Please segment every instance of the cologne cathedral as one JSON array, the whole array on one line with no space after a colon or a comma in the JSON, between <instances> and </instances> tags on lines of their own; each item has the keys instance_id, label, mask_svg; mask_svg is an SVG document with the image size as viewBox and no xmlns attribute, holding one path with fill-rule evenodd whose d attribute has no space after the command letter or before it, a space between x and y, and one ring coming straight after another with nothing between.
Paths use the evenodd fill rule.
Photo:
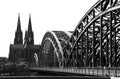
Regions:
<instances>
[{"instance_id":1,"label":"cologne cathedral","mask_svg":"<svg viewBox=\"0 0 120 79\"><path fill-rule=\"evenodd\" d=\"M18 19L17 28L15 33L14 44L10 44L9 55L9 61L14 63L18 63L18 61L23 60L29 63L29 66L34 66L38 63L35 61L39 59L37 59L37 54L39 53L40 49L40 45L34 45L34 34L32 29L31 16L29 16L28 30L26 31L25 32L25 36L23 41L23 34L21 29L20 16L18 16Z\"/></svg>"}]
</instances>

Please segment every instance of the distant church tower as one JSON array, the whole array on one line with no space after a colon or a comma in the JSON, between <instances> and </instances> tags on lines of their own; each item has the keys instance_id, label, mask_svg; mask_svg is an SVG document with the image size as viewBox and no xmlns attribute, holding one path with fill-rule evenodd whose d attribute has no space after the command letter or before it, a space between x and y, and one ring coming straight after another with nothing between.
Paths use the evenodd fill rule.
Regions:
<instances>
[{"instance_id":1,"label":"distant church tower","mask_svg":"<svg viewBox=\"0 0 120 79\"><path fill-rule=\"evenodd\" d=\"M21 29L20 16L19 14L18 18L17 29L15 33L14 44L23 44L23 37Z\"/></svg>"},{"instance_id":2,"label":"distant church tower","mask_svg":"<svg viewBox=\"0 0 120 79\"><path fill-rule=\"evenodd\" d=\"M34 45L34 34L32 30L32 29L31 16L32 15L29 16L28 29L25 33L25 40L24 44L29 45Z\"/></svg>"}]
</instances>

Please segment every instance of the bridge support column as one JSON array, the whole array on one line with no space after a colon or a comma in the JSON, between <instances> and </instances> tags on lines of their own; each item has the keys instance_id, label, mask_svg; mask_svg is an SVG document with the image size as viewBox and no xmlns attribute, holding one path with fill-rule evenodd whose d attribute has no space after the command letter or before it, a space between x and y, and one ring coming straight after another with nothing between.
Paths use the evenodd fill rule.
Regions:
<instances>
[{"instance_id":1,"label":"bridge support column","mask_svg":"<svg viewBox=\"0 0 120 79\"><path fill-rule=\"evenodd\" d=\"M93 33L92 35L93 37L92 41L93 39L92 43L92 47L93 59L92 67L96 66L95 65L95 50L94 52L95 48L95 43L94 45L95 41L95 22L93 22L93 31L92 29ZM93 9L93 19L95 16L95 11Z\"/></svg>"},{"instance_id":2,"label":"bridge support column","mask_svg":"<svg viewBox=\"0 0 120 79\"><path fill-rule=\"evenodd\" d=\"M110 52L109 63L109 67L112 67L112 12L110 12Z\"/></svg>"}]
</instances>

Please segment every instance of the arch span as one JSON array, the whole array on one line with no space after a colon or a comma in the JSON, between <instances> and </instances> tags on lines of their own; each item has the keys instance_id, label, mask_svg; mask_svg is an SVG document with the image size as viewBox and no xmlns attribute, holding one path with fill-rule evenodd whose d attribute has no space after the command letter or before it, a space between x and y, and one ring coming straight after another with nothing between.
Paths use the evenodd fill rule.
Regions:
<instances>
[{"instance_id":1,"label":"arch span","mask_svg":"<svg viewBox=\"0 0 120 79\"><path fill-rule=\"evenodd\" d=\"M47 55L45 56L49 55L50 57L49 53L54 53L51 55L51 59L55 58L56 61L57 59L57 66L62 67L64 64L64 51L63 50L67 43L69 38L70 38L71 31L70 34L68 31L67 33L62 31L49 31L47 32L46 32L43 38L41 46L41 56L42 60L48 61L49 60L45 60L44 56ZM48 66L43 63L42 65L46 66ZM52 61L52 60L48 62L46 63L48 63Z\"/></svg>"}]
</instances>

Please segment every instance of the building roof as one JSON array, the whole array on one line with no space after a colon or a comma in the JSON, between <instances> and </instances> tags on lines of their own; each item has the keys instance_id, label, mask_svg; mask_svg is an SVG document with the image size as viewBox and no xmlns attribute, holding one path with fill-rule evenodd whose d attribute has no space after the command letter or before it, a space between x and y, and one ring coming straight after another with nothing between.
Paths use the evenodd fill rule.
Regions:
<instances>
[{"instance_id":1,"label":"building roof","mask_svg":"<svg viewBox=\"0 0 120 79\"><path fill-rule=\"evenodd\" d=\"M10 47L12 49L27 49L36 50L40 50L40 45L30 45L24 46L26 45L17 45L11 44Z\"/></svg>"},{"instance_id":2,"label":"building roof","mask_svg":"<svg viewBox=\"0 0 120 79\"><path fill-rule=\"evenodd\" d=\"M23 49L23 45L17 45L19 44L14 45L16 44L12 44L11 43L10 48L15 49Z\"/></svg>"}]
</instances>

